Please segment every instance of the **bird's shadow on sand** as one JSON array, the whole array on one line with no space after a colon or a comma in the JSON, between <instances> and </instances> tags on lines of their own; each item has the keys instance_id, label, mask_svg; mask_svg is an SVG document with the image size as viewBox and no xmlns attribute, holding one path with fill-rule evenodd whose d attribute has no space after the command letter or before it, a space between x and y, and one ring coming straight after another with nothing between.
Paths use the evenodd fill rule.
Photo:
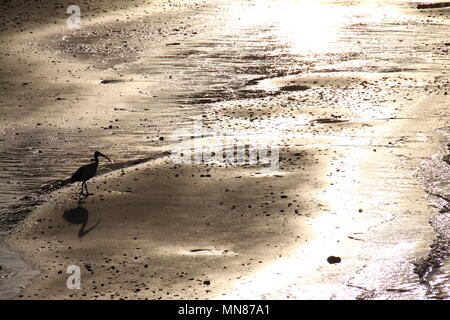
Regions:
<instances>
[{"instance_id":1,"label":"bird's shadow on sand","mask_svg":"<svg viewBox=\"0 0 450 320\"><path fill-rule=\"evenodd\" d=\"M86 227L88 222L89 214L88 210L85 208L81 207L82 202L79 202L77 207L64 211L63 216L63 218L67 221L72 224L81 224L81 227L78 233L78 237L81 238L98 226L101 221L101 219L93 226L88 229L85 230Z\"/></svg>"}]
</instances>

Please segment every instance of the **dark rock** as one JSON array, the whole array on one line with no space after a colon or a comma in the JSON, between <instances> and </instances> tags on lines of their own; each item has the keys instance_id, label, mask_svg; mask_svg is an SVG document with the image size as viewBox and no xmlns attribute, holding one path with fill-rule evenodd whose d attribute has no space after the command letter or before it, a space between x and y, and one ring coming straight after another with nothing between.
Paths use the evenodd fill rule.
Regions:
<instances>
[{"instance_id":1,"label":"dark rock","mask_svg":"<svg viewBox=\"0 0 450 320\"><path fill-rule=\"evenodd\" d=\"M283 91L304 91L309 89L311 88L307 86L297 85L287 85L280 88Z\"/></svg>"},{"instance_id":2,"label":"dark rock","mask_svg":"<svg viewBox=\"0 0 450 320\"><path fill-rule=\"evenodd\" d=\"M123 80L109 79L103 79L105 80L101 80L100 83L103 84L107 84L116 83L123 82Z\"/></svg>"},{"instance_id":3,"label":"dark rock","mask_svg":"<svg viewBox=\"0 0 450 320\"><path fill-rule=\"evenodd\" d=\"M441 8L450 7L450 2L440 2L438 3L426 3L418 4L417 7L419 9L426 9Z\"/></svg>"},{"instance_id":4,"label":"dark rock","mask_svg":"<svg viewBox=\"0 0 450 320\"><path fill-rule=\"evenodd\" d=\"M327 259L328 263L332 264L339 263L341 262L341 258L336 256L329 256Z\"/></svg>"},{"instance_id":5,"label":"dark rock","mask_svg":"<svg viewBox=\"0 0 450 320\"><path fill-rule=\"evenodd\" d=\"M450 154L448 155L447 155L443 157L443 161L450 165Z\"/></svg>"}]
</instances>

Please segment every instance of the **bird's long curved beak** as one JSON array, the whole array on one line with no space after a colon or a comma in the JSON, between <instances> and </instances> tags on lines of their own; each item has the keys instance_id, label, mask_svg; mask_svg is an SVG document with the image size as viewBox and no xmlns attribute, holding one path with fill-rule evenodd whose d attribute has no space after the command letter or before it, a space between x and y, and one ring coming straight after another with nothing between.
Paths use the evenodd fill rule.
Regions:
<instances>
[{"instance_id":1,"label":"bird's long curved beak","mask_svg":"<svg viewBox=\"0 0 450 320\"><path fill-rule=\"evenodd\" d=\"M105 158L111 163L113 162L106 156L107 155L101 154L99 155Z\"/></svg>"}]
</instances>

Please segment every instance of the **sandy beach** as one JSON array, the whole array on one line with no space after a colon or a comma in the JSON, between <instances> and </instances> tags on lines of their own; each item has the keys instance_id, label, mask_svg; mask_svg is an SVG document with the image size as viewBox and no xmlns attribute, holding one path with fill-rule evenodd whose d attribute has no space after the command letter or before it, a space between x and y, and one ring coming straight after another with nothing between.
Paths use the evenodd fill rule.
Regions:
<instances>
[{"instance_id":1,"label":"sandy beach","mask_svg":"<svg viewBox=\"0 0 450 320\"><path fill-rule=\"evenodd\" d=\"M72 3L46 4L7 2L1 5L5 21L1 26L1 74L0 127L3 148L0 205L1 242L0 251L0 298L12 299L448 299L450 278L448 250L448 155L450 106L449 85L449 8L419 9L397 0L380 3L329 1L318 4L284 1L282 5L269 1L177 1L116 1L112 4L89 0L81 5L81 30L67 30L65 9ZM112 159L112 165L101 158L98 175L87 182L91 196L79 198L80 184L63 183L80 165L88 163L97 149ZM81 269L81 289L70 289L67 284L70 265ZM307 17L319 11L325 22L315 25L313 37L301 30L315 22ZM251 159L253 145L261 147L254 162L238 160ZM207 154L224 155L227 161L210 161ZM184 160L174 159L176 149Z\"/></svg>"}]
</instances>

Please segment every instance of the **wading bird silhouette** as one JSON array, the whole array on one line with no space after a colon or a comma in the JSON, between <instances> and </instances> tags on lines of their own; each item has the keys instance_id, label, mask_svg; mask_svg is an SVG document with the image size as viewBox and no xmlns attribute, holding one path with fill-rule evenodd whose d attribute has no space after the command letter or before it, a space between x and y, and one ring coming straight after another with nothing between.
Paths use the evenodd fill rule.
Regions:
<instances>
[{"instance_id":1,"label":"wading bird silhouette","mask_svg":"<svg viewBox=\"0 0 450 320\"><path fill-rule=\"evenodd\" d=\"M96 174L99 161L98 157L101 156L105 158L110 162L112 161L105 155L97 151L94 153L94 157L95 161L92 163L85 165L81 166L72 176L70 179L70 183L77 182L82 182L81 190L80 195L88 196L93 195L88 192L87 184L87 180L93 178ZM84 187L86 190L86 195L84 192Z\"/></svg>"}]
</instances>

